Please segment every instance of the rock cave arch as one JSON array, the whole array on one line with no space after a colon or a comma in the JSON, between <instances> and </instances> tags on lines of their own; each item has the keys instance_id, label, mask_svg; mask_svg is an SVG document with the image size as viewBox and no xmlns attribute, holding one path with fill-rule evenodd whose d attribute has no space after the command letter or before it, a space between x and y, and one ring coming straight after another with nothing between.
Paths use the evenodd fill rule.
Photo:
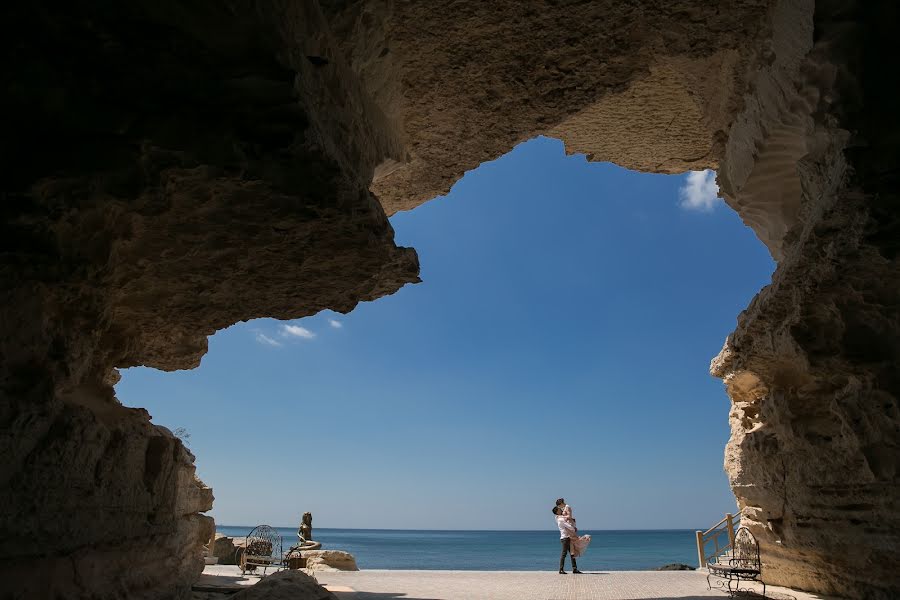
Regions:
<instances>
[{"instance_id":1,"label":"rock cave arch","mask_svg":"<svg viewBox=\"0 0 900 600\"><path fill-rule=\"evenodd\" d=\"M698 2L455 2L450 4L317 0L272 3L134 2L23 4L7 7L2 263L2 362L2 569L11 597L183 598L202 567L200 548L209 536L212 491L193 476L193 457L172 435L150 424L146 411L121 407L112 390L117 368L142 364L168 370L196 367L211 333L240 320L265 316L292 320L327 308L344 312L419 278L415 250L395 246L387 216L442 194L465 172L539 133L561 138L570 150L639 170L667 172L716 167L723 195L779 261L772 283L752 301L710 369L725 382L733 407L725 466L747 523L761 539L769 582L857 598L893 597L900 589L897 463L900 422L898 364L897 127L893 4L798 0Z\"/></svg>"}]
</instances>

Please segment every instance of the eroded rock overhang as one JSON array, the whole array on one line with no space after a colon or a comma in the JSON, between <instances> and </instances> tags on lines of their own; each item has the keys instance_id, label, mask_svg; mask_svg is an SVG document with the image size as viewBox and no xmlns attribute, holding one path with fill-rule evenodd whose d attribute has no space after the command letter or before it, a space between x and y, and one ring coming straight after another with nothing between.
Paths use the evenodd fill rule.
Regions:
<instances>
[{"instance_id":1,"label":"eroded rock overhang","mask_svg":"<svg viewBox=\"0 0 900 600\"><path fill-rule=\"evenodd\" d=\"M397 154L400 143L383 116L340 61L316 3L284 3L264 9L250 4L153 2L45 7L36 2L8 9L6 119L3 147L2 332L0 339L0 448L4 456L0 479L2 576L14 598L184 597L203 566L201 547L210 538L212 494L194 475L193 457L170 432L152 425L145 410L123 408L114 396L115 368L142 365L168 370L196 367L206 350L207 336L236 322L256 317L299 318L327 308L345 312L418 280L418 260L413 249L396 247L385 212L366 188L376 165Z\"/></svg>"},{"instance_id":2,"label":"eroded rock overhang","mask_svg":"<svg viewBox=\"0 0 900 600\"><path fill-rule=\"evenodd\" d=\"M769 581L862 597L889 596L900 587L886 551L897 546L897 277L893 108L875 76L859 81L861 65L888 61L892 6L734 0L723 2L465 2L452 5L375 2L182 3L74 4L52 10L31 4L8 10L10 56L3 249L2 428L4 522L3 571L15 574L21 596L178 597L198 573L212 494L193 477L192 458L168 432L150 425L146 412L120 407L113 394L114 368L142 364L168 369L196 367L208 335L237 321L255 317L298 318L326 308L346 311L418 279L414 251L396 247L387 216L445 193L463 173L540 133L563 138L569 150L637 169L664 172L716 167L725 198L779 260L777 273L744 314L713 370L726 381L734 405L726 468L749 523L762 540ZM95 569L111 557L121 557L121 568ZM861 133L867 148L845 149ZM139 553L144 569L124 568Z\"/></svg>"},{"instance_id":3,"label":"eroded rock overhang","mask_svg":"<svg viewBox=\"0 0 900 600\"><path fill-rule=\"evenodd\" d=\"M445 192L464 172L507 151L517 143L539 134L561 138L569 151L643 171L673 173L714 167L723 197L766 246L779 264L771 284L752 301L711 370L725 381L733 407L725 467L747 523L761 539L768 582L852 597L894 597L900 587L898 561L888 558L900 544L897 513L900 412L898 405L898 294L896 191L896 118L888 100L898 98L896 83L880 75L896 54L887 24L896 21L896 9L887 3L833 3L798 0L766 3L708 3L702 6L608 3L542 5L539 12L510 3L462 7L451 22L424 8L397 6L393 12L374 12L365 5L344 5L329 17L340 31L362 31L388 22L394 35L373 45L348 44L344 50L375 98L388 103L405 142L405 160L385 162L371 185L388 213L409 209ZM401 78L384 78L385 65L373 59L377 55L391 59Z\"/></svg>"}]
</instances>

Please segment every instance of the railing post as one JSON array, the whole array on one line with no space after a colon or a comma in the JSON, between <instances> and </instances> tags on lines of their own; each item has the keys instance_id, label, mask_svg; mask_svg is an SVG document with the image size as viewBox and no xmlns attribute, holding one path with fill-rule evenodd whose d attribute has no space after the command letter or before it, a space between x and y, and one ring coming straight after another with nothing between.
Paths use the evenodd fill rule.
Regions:
<instances>
[{"instance_id":1,"label":"railing post","mask_svg":"<svg viewBox=\"0 0 900 600\"><path fill-rule=\"evenodd\" d=\"M703 532L697 529L696 534L696 539L698 552L698 556L699 568L703 568L706 567Z\"/></svg>"},{"instance_id":2,"label":"railing post","mask_svg":"<svg viewBox=\"0 0 900 600\"><path fill-rule=\"evenodd\" d=\"M726 513L727 532L729 540L729 544L732 549L732 555L734 550L735 536L733 520L733 515L730 513Z\"/></svg>"}]
</instances>

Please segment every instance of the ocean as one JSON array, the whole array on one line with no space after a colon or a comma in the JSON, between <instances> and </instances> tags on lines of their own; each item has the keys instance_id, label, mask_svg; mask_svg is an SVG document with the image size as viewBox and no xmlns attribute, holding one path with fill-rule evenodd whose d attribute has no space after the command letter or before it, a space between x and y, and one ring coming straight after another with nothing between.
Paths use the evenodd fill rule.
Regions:
<instances>
[{"instance_id":1,"label":"ocean","mask_svg":"<svg viewBox=\"0 0 900 600\"><path fill-rule=\"evenodd\" d=\"M509 570L516 571L557 570L560 550L559 531L456 531L341 529L313 528L314 539L323 543L323 549L344 550L354 555L360 569L436 570ZM581 570L651 570L670 563L684 563L696 567L697 557L694 530L588 530L579 532L592 534L592 542L585 555L577 560ZM252 527L243 526L217 526L217 531L230 536L246 536ZM296 528L276 528L283 537L285 551L297 541ZM567 557L566 570L571 565Z\"/></svg>"}]
</instances>

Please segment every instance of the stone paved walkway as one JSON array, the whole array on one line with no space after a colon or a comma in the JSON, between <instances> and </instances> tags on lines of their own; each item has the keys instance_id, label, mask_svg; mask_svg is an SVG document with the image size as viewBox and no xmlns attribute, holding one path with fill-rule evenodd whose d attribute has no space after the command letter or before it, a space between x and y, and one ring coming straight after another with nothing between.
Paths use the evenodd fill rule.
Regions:
<instances>
[{"instance_id":1,"label":"stone paved walkway","mask_svg":"<svg viewBox=\"0 0 900 600\"><path fill-rule=\"evenodd\" d=\"M648 600L696 600L729 597L720 590L707 590L705 572L681 571L626 571L592 572L577 576L571 574L563 576L550 572L425 571L366 570L358 572L316 572L315 577L341 600ZM206 566L203 575L197 583L193 597L197 600L227 600L230 593L260 581L259 575L241 575L238 566ZM821 596L770 586L766 596L772 600L829 600ZM742 598L759 598L751 595Z\"/></svg>"},{"instance_id":2,"label":"stone paved walkway","mask_svg":"<svg viewBox=\"0 0 900 600\"><path fill-rule=\"evenodd\" d=\"M564 576L549 572L402 571L366 570L358 572L320 572L315 574L320 583L335 591L341 600L559 600L627 600L648 599L687 600L728 597L721 591L707 589L704 573L686 571L676 572L632 571L598 572ZM805 595L788 595L775 593L773 598L805 600L812 597ZM352 588L353 593L337 591Z\"/></svg>"}]
</instances>

